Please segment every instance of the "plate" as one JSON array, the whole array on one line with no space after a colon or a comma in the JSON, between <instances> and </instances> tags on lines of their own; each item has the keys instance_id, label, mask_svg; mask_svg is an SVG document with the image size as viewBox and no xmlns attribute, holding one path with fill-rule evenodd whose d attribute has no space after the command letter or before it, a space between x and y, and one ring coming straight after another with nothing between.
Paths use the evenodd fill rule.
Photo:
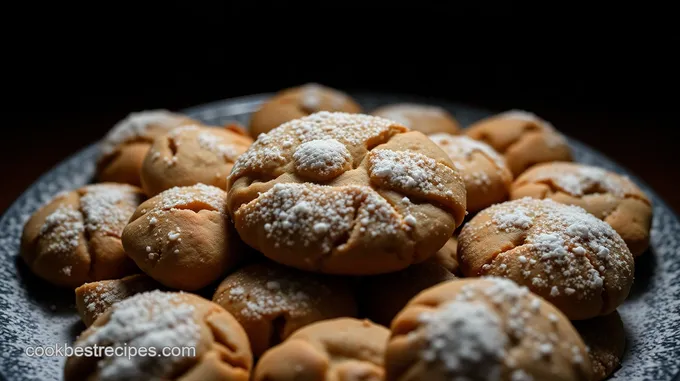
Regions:
<instances>
[{"instance_id":1,"label":"plate","mask_svg":"<svg viewBox=\"0 0 680 381\"><path fill-rule=\"evenodd\" d=\"M60 191L74 189L92 181L98 149L97 145L92 145L68 158L38 179L6 212L0 220L0 377L9 380L34 380L39 381L62 380L64 358L56 351L72 344L75 338L84 328L75 310L73 292L56 288L33 276L18 258L19 243L24 222L40 206ZM635 283L628 299L619 309L626 328L627 346L622 367L612 376L612 380L673 380L680 370L680 222L667 205L645 184L614 162L578 141L569 139L576 161L602 167L629 176L650 196L654 206L654 216L650 250L636 262ZM251 114L271 93L225 100L184 110L188 115L209 124L217 125L234 120L246 125ZM367 111L392 102L419 102L439 105L450 111L464 126L492 114L488 111L459 104L418 97L378 94L352 94ZM31 356L27 349L47 352L41 356Z\"/></svg>"}]
</instances>

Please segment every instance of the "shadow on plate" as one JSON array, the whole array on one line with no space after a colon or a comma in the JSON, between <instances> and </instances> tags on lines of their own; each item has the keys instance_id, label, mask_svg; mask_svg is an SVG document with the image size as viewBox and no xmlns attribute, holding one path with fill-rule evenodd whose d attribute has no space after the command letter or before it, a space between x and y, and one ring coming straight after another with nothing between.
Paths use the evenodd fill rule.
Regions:
<instances>
[{"instance_id":1,"label":"shadow on plate","mask_svg":"<svg viewBox=\"0 0 680 381\"><path fill-rule=\"evenodd\" d=\"M33 274L29 268L18 255L15 260L17 269L18 280L30 300L42 309L45 314L60 315L72 315L76 311L75 306L75 297L74 290L55 286Z\"/></svg>"},{"instance_id":2,"label":"shadow on plate","mask_svg":"<svg viewBox=\"0 0 680 381\"><path fill-rule=\"evenodd\" d=\"M653 288L654 277L657 265L657 261L656 254L651 246L650 248L635 260L635 268L634 281L628 297L629 300L634 300L642 296L649 290Z\"/></svg>"}]
</instances>

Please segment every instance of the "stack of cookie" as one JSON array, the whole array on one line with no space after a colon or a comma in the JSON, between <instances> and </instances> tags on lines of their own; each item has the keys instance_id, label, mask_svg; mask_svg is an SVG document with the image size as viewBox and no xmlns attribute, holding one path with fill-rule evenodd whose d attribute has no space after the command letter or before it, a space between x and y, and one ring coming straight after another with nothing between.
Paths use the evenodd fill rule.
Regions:
<instances>
[{"instance_id":1,"label":"stack of cookie","mask_svg":"<svg viewBox=\"0 0 680 381\"><path fill-rule=\"evenodd\" d=\"M598 380L606 378L620 363L624 348L623 324L615 310L627 297L633 281L635 259L648 245L652 211L649 199L628 179L600 168L572 163L568 143L552 125L530 113L510 110L463 129L450 113L435 106L405 103L384 106L368 114L346 94L315 83L277 93L252 116L248 133L240 125L208 126L183 115L160 110L130 114L104 138L97 173L100 182L59 195L28 220L22 240L22 257L35 274L54 285L75 289L76 305L87 328L77 340L76 346L192 347L192 355L70 357L65 365L66 380L451 380Z\"/></svg>"}]
</instances>

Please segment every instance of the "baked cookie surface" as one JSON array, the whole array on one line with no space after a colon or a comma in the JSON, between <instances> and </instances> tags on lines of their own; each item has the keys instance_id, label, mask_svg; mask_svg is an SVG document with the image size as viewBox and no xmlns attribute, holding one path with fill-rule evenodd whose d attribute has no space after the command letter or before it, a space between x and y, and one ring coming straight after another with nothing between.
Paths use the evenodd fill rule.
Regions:
<instances>
[{"instance_id":1,"label":"baked cookie surface","mask_svg":"<svg viewBox=\"0 0 680 381\"><path fill-rule=\"evenodd\" d=\"M64 375L66 381L92 380L97 381L135 381L158 380L203 381L218 381L223 380L248 381L253 362L247 336L236 320L219 306L199 296L187 293L151 291L137 294L114 305L79 336L73 346L84 351L94 351L94 345L100 347L101 356L71 356L66 360ZM124 355L105 355L104 348L111 348L112 353ZM135 355L125 355L134 349L139 350ZM164 350L175 351L166 354Z\"/></svg>"},{"instance_id":2,"label":"baked cookie surface","mask_svg":"<svg viewBox=\"0 0 680 381\"><path fill-rule=\"evenodd\" d=\"M270 261L261 261L242 268L226 277L219 286L213 297L213 301L231 313L244 328L248 335L254 355L258 357L271 347L283 341L295 331L317 321L341 317L355 317L357 313L356 301L349 283L343 279L304 272L291 268L282 266Z\"/></svg>"},{"instance_id":3,"label":"baked cookie surface","mask_svg":"<svg viewBox=\"0 0 680 381\"><path fill-rule=\"evenodd\" d=\"M464 136L458 136L442 133L436 133L428 136L448 154L454 165L460 172L464 180L466 189L467 211L472 214L493 204L508 200L509 192L513 177L503 157L486 143Z\"/></svg>"},{"instance_id":4,"label":"baked cookie surface","mask_svg":"<svg viewBox=\"0 0 680 381\"><path fill-rule=\"evenodd\" d=\"M364 275L395 271L428 258L441 248L465 216L465 191L463 181L446 154L422 133L408 131L405 127L383 118L358 114L320 112L285 124L258 138L245 153L238 158L228 179L228 207L238 231L245 242L274 261L304 270L349 275Z\"/></svg>"},{"instance_id":5,"label":"baked cookie surface","mask_svg":"<svg viewBox=\"0 0 680 381\"><path fill-rule=\"evenodd\" d=\"M69 192L62 192L34 213L25 224L21 241L21 255L24 261L36 275L58 286L74 288L88 282L107 279L116 279L137 271L135 264L127 257L121 242L122 231L135 210L145 199L141 189L131 185L114 183L101 183L85 186Z\"/></svg>"},{"instance_id":6,"label":"baked cookie surface","mask_svg":"<svg viewBox=\"0 0 680 381\"><path fill-rule=\"evenodd\" d=\"M191 186L199 183L215 186L221 189L226 189L226 179L239 155L246 151L252 142L251 138L240 133L238 129L192 125L183 125L155 138L143 162L141 173L141 184L147 195L152 196L176 186Z\"/></svg>"},{"instance_id":7,"label":"baked cookie surface","mask_svg":"<svg viewBox=\"0 0 680 381\"><path fill-rule=\"evenodd\" d=\"M106 280L86 283L75 289L75 293L76 307L81 318L85 325L89 327L92 323L110 307L114 304L136 294L161 288L161 285L145 274L135 274L119 279Z\"/></svg>"},{"instance_id":8,"label":"baked cookie surface","mask_svg":"<svg viewBox=\"0 0 680 381\"><path fill-rule=\"evenodd\" d=\"M378 381L384 379L384 354L389 332L386 328L368 321L349 318L338 318L315 323L297 331L281 344L267 351L259 361L254 372L253 381L297 381L301 380L330 381L340 380L347 381Z\"/></svg>"},{"instance_id":9,"label":"baked cookie surface","mask_svg":"<svg viewBox=\"0 0 680 381\"><path fill-rule=\"evenodd\" d=\"M620 236L607 224L579 207L561 204L551 200L524 198L495 205L480 212L463 227L459 236L458 255L462 273L466 276L496 275L509 278L527 287L559 308L572 320L587 319L614 311L627 297L633 282L634 268L633 256Z\"/></svg>"},{"instance_id":10,"label":"baked cookie surface","mask_svg":"<svg viewBox=\"0 0 680 381\"><path fill-rule=\"evenodd\" d=\"M385 355L386 380L412 381L479 380L591 380L592 372L585 345L567 318L551 304L508 279L489 277L483 278L453 280L427 289L411 300L391 324L391 335Z\"/></svg>"},{"instance_id":11,"label":"baked cookie surface","mask_svg":"<svg viewBox=\"0 0 680 381\"><path fill-rule=\"evenodd\" d=\"M519 175L534 164L555 161L572 161L572 155L566 139L548 122L529 112L518 110L511 110L481 120L469 126L465 131L466 135L474 139L483 141L503 155L510 170L515 177Z\"/></svg>"},{"instance_id":12,"label":"baked cookie surface","mask_svg":"<svg viewBox=\"0 0 680 381\"><path fill-rule=\"evenodd\" d=\"M551 199L561 203L580 206L592 214L608 223L616 230L626 243L634 256L640 255L648 248L653 215L653 208L650 200L638 186L628 178L613 172L597 167L576 163L556 162L537 165L529 169L516 179L512 186L511 199L530 197L542 199Z\"/></svg>"},{"instance_id":13,"label":"baked cookie surface","mask_svg":"<svg viewBox=\"0 0 680 381\"><path fill-rule=\"evenodd\" d=\"M112 128L102 140L100 146L100 155L97 160L97 177L100 181L126 183L141 186L140 175L143 161L155 137L163 134L176 127L187 124L197 124L198 122L184 115L166 110L159 109L131 113Z\"/></svg>"},{"instance_id":14,"label":"baked cookie surface","mask_svg":"<svg viewBox=\"0 0 680 381\"><path fill-rule=\"evenodd\" d=\"M359 113L363 110L359 104L345 93L317 83L309 83L300 86L282 90L268 100L252 115L249 126L250 133L253 138L257 138L262 133L268 132L286 122L296 119L321 111L355 113Z\"/></svg>"},{"instance_id":15,"label":"baked cookie surface","mask_svg":"<svg viewBox=\"0 0 680 381\"><path fill-rule=\"evenodd\" d=\"M626 336L624 326L620 316L616 310L608 315L601 316L591 319L573 322L574 326L581 336L587 346L596 381L604 380L612 374L621 364L624 354L626 346Z\"/></svg>"},{"instance_id":16,"label":"baked cookie surface","mask_svg":"<svg viewBox=\"0 0 680 381\"><path fill-rule=\"evenodd\" d=\"M462 131L460 125L448 111L438 106L410 103L400 103L382 106L371 112L371 115L379 116L392 120L405 126L414 131L418 131L428 135L436 133L458 134Z\"/></svg>"},{"instance_id":17,"label":"baked cookie surface","mask_svg":"<svg viewBox=\"0 0 680 381\"><path fill-rule=\"evenodd\" d=\"M225 208L226 192L216 187L203 184L198 184L193 186L172 188L162 192L146 201L137 208L123 232L122 241L127 253L143 271L160 283L168 287L189 291L197 290L217 280L227 271L235 266L241 258L243 252L239 246L240 241L231 224Z\"/></svg>"}]
</instances>

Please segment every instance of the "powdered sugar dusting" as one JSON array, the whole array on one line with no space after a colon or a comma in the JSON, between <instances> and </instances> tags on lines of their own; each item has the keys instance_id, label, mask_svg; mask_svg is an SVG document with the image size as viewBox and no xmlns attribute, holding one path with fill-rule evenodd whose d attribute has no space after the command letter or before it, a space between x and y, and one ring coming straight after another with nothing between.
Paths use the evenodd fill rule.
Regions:
<instances>
[{"instance_id":1,"label":"powdered sugar dusting","mask_svg":"<svg viewBox=\"0 0 680 381\"><path fill-rule=\"evenodd\" d=\"M266 238L272 240L276 246L292 246L299 242L306 246L316 246L324 253L330 252L339 238L350 233L370 236L387 235L395 235L409 228L402 220L392 206L368 186L353 186L333 187L311 184L278 184L238 210L235 215L242 216L247 225L263 225Z\"/></svg>"},{"instance_id":2,"label":"powdered sugar dusting","mask_svg":"<svg viewBox=\"0 0 680 381\"><path fill-rule=\"evenodd\" d=\"M47 216L40 230L40 234L43 240L48 243L44 253L46 255L53 253L66 253L71 252L77 248L80 242L80 238L84 232L85 228L82 213L69 205L60 205L57 209Z\"/></svg>"},{"instance_id":3,"label":"powdered sugar dusting","mask_svg":"<svg viewBox=\"0 0 680 381\"><path fill-rule=\"evenodd\" d=\"M504 112L497 115L497 117L507 119L512 119L524 121L533 123L537 125L542 126L548 129L555 130L554 126L550 123L543 119L539 117L535 114L524 110L513 109Z\"/></svg>"},{"instance_id":4,"label":"powdered sugar dusting","mask_svg":"<svg viewBox=\"0 0 680 381\"><path fill-rule=\"evenodd\" d=\"M143 195L133 187L121 184L94 184L83 188L83 194L80 199L86 229L92 234L96 233L110 235L120 237L125 226L137 207L143 200Z\"/></svg>"},{"instance_id":5,"label":"powdered sugar dusting","mask_svg":"<svg viewBox=\"0 0 680 381\"><path fill-rule=\"evenodd\" d=\"M463 135L457 136L445 133L429 134L430 139L443 149L455 164L465 167L466 163L470 161L475 153L479 153L487 157L499 169L506 169L506 164L504 158L489 145L481 141L476 140Z\"/></svg>"},{"instance_id":6,"label":"powdered sugar dusting","mask_svg":"<svg viewBox=\"0 0 680 381\"><path fill-rule=\"evenodd\" d=\"M450 189L450 185L445 179L458 177L457 173L450 168L425 155L411 151L395 151L385 149L372 151L369 155L369 176L373 179L382 182L391 188L406 192L412 192L422 195L431 195L436 194L451 198L453 194Z\"/></svg>"},{"instance_id":7,"label":"powdered sugar dusting","mask_svg":"<svg viewBox=\"0 0 680 381\"><path fill-rule=\"evenodd\" d=\"M135 295L116 304L112 308L110 318L104 325L91 327L90 334L78 341L77 345L83 347L97 345L116 347L155 348L160 354L163 347L196 347L200 338L200 328L195 320L194 306L185 302L180 296L181 294L162 292L156 290ZM99 380L114 381L136 379L159 379L168 377L174 370L181 357L167 356L114 356L102 358L98 364Z\"/></svg>"},{"instance_id":8,"label":"powdered sugar dusting","mask_svg":"<svg viewBox=\"0 0 680 381\"><path fill-rule=\"evenodd\" d=\"M116 124L108 133L102 141L101 149L103 155L107 155L113 152L120 144L140 138L150 138L148 129L151 124L170 130L182 124L186 119L181 115L160 109L158 110L152 110L130 113L127 117Z\"/></svg>"},{"instance_id":9,"label":"powdered sugar dusting","mask_svg":"<svg viewBox=\"0 0 680 381\"><path fill-rule=\"evenodd\" d=\"M296 149L293 155L296 170L300 173L305 174L313 174L321 178L335 177L345 169L351 168L351 164L352 158L350 153L344 145L335 139L325 139L321 140L314 140L303 143Z\"/></svg>"},{"instance_id":10,"label":"powdered sugar dusting","mask_svg":"<svg viewBox=\"0 0 680 381\"><path fill-rule=\"evenodd\" d=\"M206 204L211 208L221 213L225 213L225 192L219 188L212 186L200 183L195 185L186 187L174 187L162 192L157 196L160 200L159 207L162 210L168 210L196 203Z\"/></svg>"},{"instance_id":11,"label":"powdered sugar dusting","mask_svg":"<svg viewBox=\"0 0 680 381\"><path fill-rule=\"evenodd\" d=\"M232 144L227 143L222 136L207 131L203 131L197 134L197 140L201 148L208 150L222 156L226 160L233 163L241 152L242 151Z\"/></svg>"},{"instance_id":12,"label":"powdered sugar dusting","mask_svg":"<svg viewBox=\"0 0 680 381\"><path fill-rule=\"evenodd\" d=\"M238 158L231 173L229 178L235 178L247 171L270 171L286 164L297 146L309 141L318 140L333 139L346 146L349 151L352 147L366 146L371 141L397 127L394 122L384 118L369 115L321 111L308 116L290 121L266 133L259 135L257 139L245 153Z\"/></svg>"},{"instance_id":13,"label":"powdered sugar dusting","mask_svg":"<svg viewBox=\"0 0 680 381\"><path fill-rule=\"evenodd\" d=\"M433 118L446 118L447 114L441 107L423 104L403 103L389 106L382 109L376 114L380 116L394 121L410 128L412 127L412 120L421 116Z\"/></svg>"}]
</instances>

